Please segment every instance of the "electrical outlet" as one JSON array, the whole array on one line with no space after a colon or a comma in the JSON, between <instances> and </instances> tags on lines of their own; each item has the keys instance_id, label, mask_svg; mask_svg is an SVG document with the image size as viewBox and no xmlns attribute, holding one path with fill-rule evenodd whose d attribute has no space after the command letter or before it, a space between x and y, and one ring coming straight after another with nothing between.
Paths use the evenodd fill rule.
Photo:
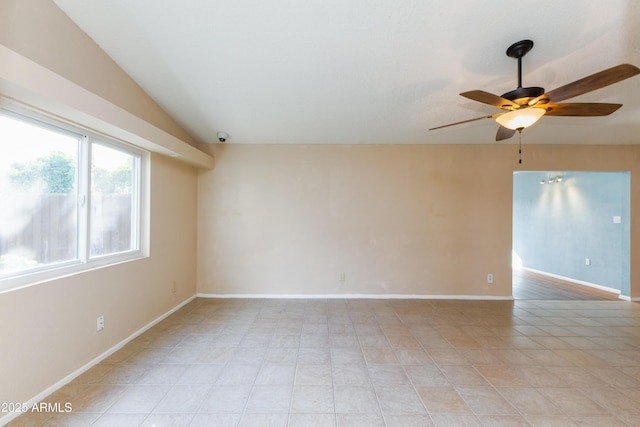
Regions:
<instances>
[{"instance_id":1,"label":"electrical outlet","mask_svg":"<svg viewBox=\"0 0 640 427\"><path fill-rule=\"evenodd\" d=\"M171 287L171 292L175 294L177 291L177 285L176 281L173 281Z\"/></svg>"},{"instance_id":2,"label":"electrical outlet","mask_svg":"<svg viewBox=\"0 0 640 427\"><path fill-rule=\"evenodd\" d=\"M96 331L98 332L103 330L105 326L105 322L104 317L102 314L101 316L97 317L96 324Z\"/></svg>"},{"instance_id":3,"label":"electrical outlet","mask_svg":"<svg viewBox=\"0 0 640 427\"><path fill-rule=\"evenodd\" d=\"M344 284L346 280L346 274L345 272L341 272L340 275L340 283Z\"/></svg>"},{"instance_id":4,"label":"electrical outlet","mask_svg":"<svg viewBox=\"0 0 640 427\"><path fill-rule=\"evenodd\" d=\"M586 258L585 260L585 264L586 266L590 266L591 265L591 261L590 258Z\"/></svg>"},{"instance_id":5,"label":"electrical outlet","mask_svg":"<svg viewBox=\"0 0 640 427\"><path fill-rule=\"evenodd\" d=\"M493 274L489 273L488 275L487 273L487 282L488 284L492 284L494 280L494 278Z\"/></svg>"}]
</instances>

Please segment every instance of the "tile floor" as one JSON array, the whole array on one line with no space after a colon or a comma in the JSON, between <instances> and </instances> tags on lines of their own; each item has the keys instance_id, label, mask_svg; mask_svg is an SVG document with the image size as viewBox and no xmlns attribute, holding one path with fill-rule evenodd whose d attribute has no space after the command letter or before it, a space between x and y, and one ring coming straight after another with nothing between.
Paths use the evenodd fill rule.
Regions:
<instances>
[{"instance_id":1,"label":"tile floor","mask_svg":"<svg viewBox=\"0 0 640 427\"><path fill-rule=\"evenodd\" d=\"M405 300L294 300L196 299L45 400L73 404L69 414L28 414L15 420L10 426L235 426L510 426L640 426L640 304L621 301L483 301Z\"/></svg>"}]
</instances>

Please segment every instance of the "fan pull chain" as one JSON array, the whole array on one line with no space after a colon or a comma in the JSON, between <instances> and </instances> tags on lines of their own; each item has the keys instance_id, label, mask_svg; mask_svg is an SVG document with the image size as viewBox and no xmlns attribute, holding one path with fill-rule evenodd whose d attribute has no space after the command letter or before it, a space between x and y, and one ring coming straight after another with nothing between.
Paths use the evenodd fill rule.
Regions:
<instances>
[{"instance_id":1,"label":"fan pull chain","mask_svg":"<svg viewBox=\"0 0 640 427\"><path fill-rule=\"evenodd\" d=\"M518 129L519 139L519 164L522 164L522 151L521 147L522 129Z\"/></svg>"}]
</instances>

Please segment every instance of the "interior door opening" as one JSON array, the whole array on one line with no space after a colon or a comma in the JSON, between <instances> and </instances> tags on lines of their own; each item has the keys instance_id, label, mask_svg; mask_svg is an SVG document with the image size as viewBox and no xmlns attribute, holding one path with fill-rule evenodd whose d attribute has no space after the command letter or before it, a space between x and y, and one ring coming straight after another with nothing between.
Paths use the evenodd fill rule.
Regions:
<instances>
[{"instance_id":1,"label":"interior door opening","mask_svg":"<svg viewBox=\"0 0 640 427\"><path fill-rule=\"evenodd\" d=\"M513 294L516 299L571 299L570 295L560 298L560 293L556 292L572 286L579 291L599 294L607 299L628 298L630 291L630 172L550 171L516 171L513 176L513 231L512 254ZM536 297L532 289L538 281L549 289Z\"/></svg>"}]
</instances>

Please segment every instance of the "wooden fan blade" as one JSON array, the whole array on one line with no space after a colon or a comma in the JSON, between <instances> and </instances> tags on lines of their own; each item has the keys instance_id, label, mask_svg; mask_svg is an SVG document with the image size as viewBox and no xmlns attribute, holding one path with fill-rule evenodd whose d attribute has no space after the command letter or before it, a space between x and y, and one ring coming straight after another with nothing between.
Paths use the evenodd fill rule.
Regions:
<instances>
[{"instance_id":1,"label":"wooden fan blade","mask_svg":"<svg viewBox=\"0 0 640 427\"><path fill-rule=\"evenodd\" d=\"M428 129L430 130L434 130L443 128L447 127L461 124L489 118L494 118L500 115L500 113L492 115L486 116L470 119L458 122L448 124Z\"/></svg>"},{"instance_id":2,"label":"wooden fan blade","mask_svg":"<svg viewBox=\"0 0 640 427\"><path fill-rule=\"evenodd\" d=\"M496 141L499 141L508 139L512 137L516 132L516 130L514 130L501 126L500 125L496 135Z\"/></svg>"},{"instance_id":3,"label":"wooden fan blade","mask_svg":"<svg viewBox=\"0 0 640 427\"><path fill-rule=\"evenodd\" d=\"M626 79L636 75L640 73L640 69L630 64L622 64L617 66L610 68L578 80L548 92L546 95L551 102L557 102L599 89Z\"/></svg>"},{"instance_id":4,"label":"wooden fan blade","mask_svg":"<svg viewBox=\"0 0 640 427\"><path fill-rule=\"evenodd\" d=\"M545 115L552 116L606 116L614 112L620 108L623 104L603 103L572 103L552 104L550 103L540 106L546 110Z\"/></svg>"},{"instance_id":5,"label":"wooden fan blade","mask_svg":"<svg viewBox=\"0 0 640 427\"><path fill-rule=\"evenodd\" d=\"M460 95L470 99L476 101L497 107L502 109L506 109L519 108L519 105L509 100L499 96L480 90L474 90L472 91L464 92L460 94Z\"/></svg>"}]
</instances>

